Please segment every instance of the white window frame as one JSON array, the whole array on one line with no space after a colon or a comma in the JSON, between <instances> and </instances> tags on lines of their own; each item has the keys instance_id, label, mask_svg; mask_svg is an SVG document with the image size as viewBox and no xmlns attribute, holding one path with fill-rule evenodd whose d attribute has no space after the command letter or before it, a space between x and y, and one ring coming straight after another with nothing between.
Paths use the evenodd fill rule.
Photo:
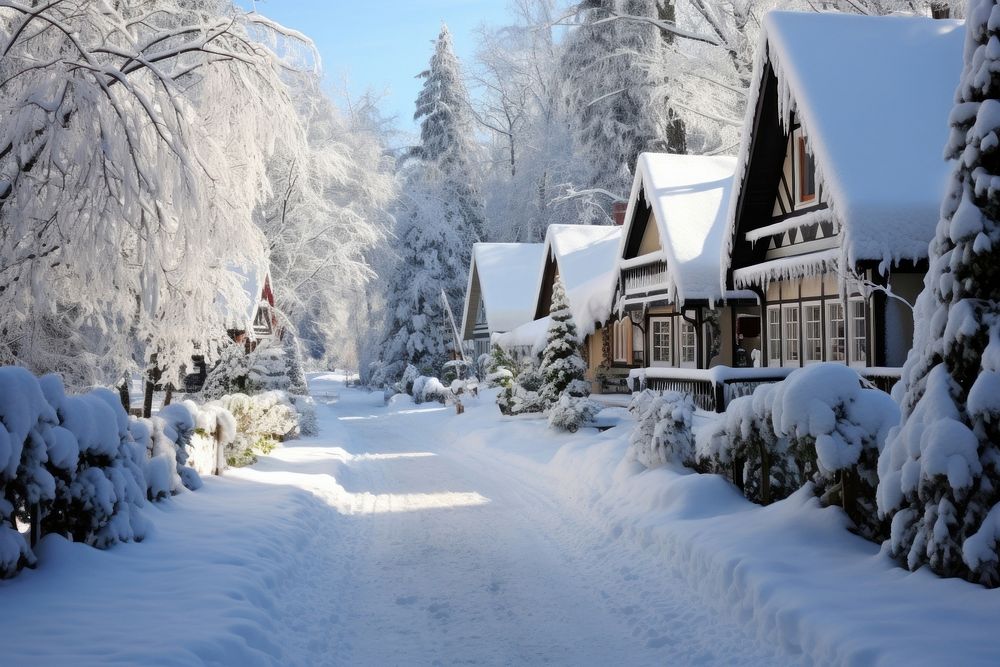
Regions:
<instances>
[{"instance_id":1,"label":"white window frame","mask_svg":"<svg viewBox=\"0 0 1000 667\"><path fill-rule=\"evenodd\" d=\"M650 354L650 365L655 366L668 367L673 365L673 318L669 317L656 317L650 319L650 334L649 332L650 344L649 348ZM665 325L666 331L666 346L657 346L656 341L657 329L659 325ZM657 359L657 353L658 349L665 349L667 354L667 359Z\"/></svg>"},{"instance_id":2,"label":"white window frame","mask_svg":"<svg viewBox=\"0 0 1000 667\"><path fill-rule=\"evenodd\" d=\"M782 305L782 366L799 367L801 364L801 352L800 347L802 332L802 324L799 303ZM796 335L791 335L792 326ZM794 312L794 319L788 316Z\"/></svg>"},{"instance_id":3,"label":"white window frame","mask_svg":"<svg viewBox=\"0 0 1000 667\"><path fill-rule=\"evenodd\" d=\"M801 316L802 359L804 364L818 363L823 361L824 345L824 332L823 301L809 301L802 303ZM817 308L819 315L819 320L807 320L808 309ZM812 349L818 350L818 356L814 357L810 355L810 341L818 339L818 346ZM810 325L815 323L818 338L812 338L809 336L810 332Z\"/></svg>"},{"instance_id":4,"label":"white window frame","mask_svg":"<svg viewBox=\"0 0 1000 667\"><path fill-rule=\"evenodd\" d=\"M783 343L782 330L781 305L768 305L766 311L766 330L768 354L767 365L770 367L780 367L782 364L782 353ZM772 325L776 327L777 338L773 337Z\"/></svg>"},{"instance_id":5,"label":"white window frame","mask_svg":"<svg viewBox=\"0 0 1000 667\"><path fill-rule=\"evenodd\" d=\"M680 320L678 342L678 366L684 368L697 368L697 333L694 325L682 318ZM690 361L685 360L686 353L690 352ZM688 345L688 337L690 337L690 344Z\"/></svg>"},{"instance_id":6,"label":"white window frame","mask_svg":"<svg viewBox=\"0 0 1000 667\"><path fill-rule=\"evenodd\" d=\"M613 324L613 355L615 363L628 363L631 361L626 358L628 346L625 336L625 330L629 329L629 335L631 335L631 322L627 320L619 320Z\"/></svg>"},{"instance_id":7,"label":"white window frame","mask_svg":"<svg viewBox=\"0 0 1000 667\"><path fill-rule=\"evenodd\" d=\"M846 314L847 312L843 301L836 299L828 299L825 303L825 339L826 361L848 364L848 334ZM838 320L841 326L841 336L835 336L835 324ZM838 359L835 343L840 340L840 356ZM834 314L838 308L840 312L840 319L835 319Z\"/></svg>"},{"instance_id":8,"label":"white window frame","mask_svg":"<svg viewBox=\"0 0 1000 667\"><path fill-rule=\"evenodd\" d=\"M867 305L863 296L856 296L848 299L848 308L845 315L849 337L848 348L850 365L863 367L868 365L868 340L867 336L868 328ZM861 307L861 317L857 317L852 310L856 305ZM861 336L858 337L856 327L859 319L861 323ZM863 345L863 354L859 356L857 346L859 342Z\"/></svg>"}]
</instances>

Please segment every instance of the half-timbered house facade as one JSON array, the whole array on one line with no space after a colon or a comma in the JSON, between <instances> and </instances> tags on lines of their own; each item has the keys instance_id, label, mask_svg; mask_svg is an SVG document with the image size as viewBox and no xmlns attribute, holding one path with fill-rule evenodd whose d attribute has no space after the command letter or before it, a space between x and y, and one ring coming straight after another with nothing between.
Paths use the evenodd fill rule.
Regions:
<instances>
[{"instance_id":1,"label":"half-timbered house facade","mask_svg":"<svg viewBox=\"0 0 1000 667\"><path fill-rule=\"evenodd\" d=\"M795 367L823 360L860 367L901 366L913 340L912 304L921 288L948 167L940 153L948 130L948 116L962 65L962 27L958 22L912 17L873 17L830 14L772 12L765 17L760 59L756 68L722 256L723 280L729 289L753 290L759 297L760 337L752 342L764 366Z\"/></svg>"}]
</instances>

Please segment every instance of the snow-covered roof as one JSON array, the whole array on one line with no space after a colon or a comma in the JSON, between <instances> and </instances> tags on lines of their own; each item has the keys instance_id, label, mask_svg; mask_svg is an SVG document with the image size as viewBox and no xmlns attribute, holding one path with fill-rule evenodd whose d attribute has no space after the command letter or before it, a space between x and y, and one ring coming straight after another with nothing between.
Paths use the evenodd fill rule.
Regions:
<instances>
[{"instance_id":1,"label":"snow-covered roof","mask_svg":"<svg viewBox=\"0 0 1000 667\"><path fill-rule=\"evenodd\" d=\"M467 333L469 324L474 325L476 316L471 297L474 289L473 277L478 277L479 297L483 302L490 333L508 331L532 319L536 303L537 285L536 281L543 256L543 243L475 243L473 247L463 317L462 331Z\"/></svg>"},{"instance_id":2,"label":"snow-covered roof","mask_svg":"<svg viewBox=\"0 0 1000 667\"><path fill-rule=\"evenodd\" d=\"M246 299L242 304L242 308L235 304L230 305L224 294L220 293L217 299L219 306L223 312L227 328L245 331L252 336L253 328L253 323L262 300L264 287L270 281L269 270L266 262L242 265L230 264L226 267L236 278L246 295Z\"/></svg>"},{"instance_id":3,"label":"snow-covered roof","mask_svg":"<svg viewBox=\"0 0 1000 667\"><path fill-rule=\"evenodd\" d=\"M778 84L779 113L786 129L793 113L805 132L816 161L816 175L843 230L842 251L848 266L862 260L877 260L886 265L908 259L924 259L937 222L949 168L942 156L948 133L948 120L962 68L964 29L961 22L917 17L852 15L829 13L770 12L764 18L758 60L754 71L735 190L738 195L750 155L754 115L766 63L772 65ZM728 269L733 233L728 231L722 270ZM738 197L731 197L729 224L734 222Z\"/></svg>"},{"instance_id":4,"label":"snow-covered roof","mask_svg":"<svg viewBox=\"0 0 1000 667\"><path fill-rule=\"evenodd\" d=\"M546 257L552 257L556 264L570 303L570 308L581 339L594 332L595 322L603 322L610 315L617 272L617 260L622 228L617 226L577 225L553 224L547 228L544 253ZM545 265L543 261L536 289L537 299L541 300L541 284L544 278Z\"/></svg>"},{"instance_id":5,"label":"snow-covered roof","mask_svg":"<svg viewBox=\"0 0 1000 667\"><path fill-rule=\"evenodd\" d=\"M493 334L491 338L493 342L508 350L520 347L530 347L533 354L539 355L543 352L546 341L548 330L551 324L551 315L535 320L529 321L505 333Z\"/></svg>"},{"instance_id":6,"label":"snow-covered roof","mask_svg":"<svg viewBox=\"0 0 1000 667\"><path fill-rule=\"evenodd\" d=\"M687 299L708 299L713 301L721 299L722 291L719 281L719 259L725 232L736 162L735 157L682 155L659 153L641 153L637 161L636 171L625 219L631 225L641 190L656 220L661 245L660 252L667 265L667 276L672 300L681 304ZM623 254L627 235L623 233L621 250Z\"/></svg>"}]
</instances>

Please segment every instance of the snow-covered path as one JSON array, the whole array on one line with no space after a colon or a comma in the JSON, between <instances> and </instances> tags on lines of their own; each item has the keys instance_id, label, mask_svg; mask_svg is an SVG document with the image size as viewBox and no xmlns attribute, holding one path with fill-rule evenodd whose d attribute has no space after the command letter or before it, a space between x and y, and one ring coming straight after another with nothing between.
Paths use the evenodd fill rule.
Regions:
<instances>
[{"instance_id":1,"label":"snow-covered path","mask_svg":"<svg viewBox=\"0 0 1000 667\"><path fill-rule=\"evenodd\" d=\"M318 437L287 443L252 466L207 479L203 489L148 508L156 530L141 544L123 544L103 552L50 535L39 547L40 566L0 585L0 603L7 612L0 626L0 665L210 664L241 665L624 664L783 665L802 661L761 640L732 608L692 590L693 581L631 536L621 536L599 521L591 505L555 480L550 460L572 437L555 435L538 422L501 421L488 398L459 417L449 409L399 404L386 409L380 395L346 389L330 377L314 380L321 431Z\"/></svg>"},{"instance_id":2,"label":"snow-covered path","mask_svg":"<svg viewBox=\"0 0 1000 667\"><path fill-rule=\"evenodd\" d=\"M724 609L712 609L679 578L672 576L669 564L648 560L640 550L611 539L556 493L544 467L517 455L501 459L466 443L443 423L457 418L439 408L386 412L379 396L344 389L323 420L323 434L314 442L285 447L257 466L254 475L303 486L327 500L337 510L306 545L277 605L287 623L288 652L311 664L687 664L783 664L791 661L748 635Z\"/></svg>"}]
</instances>

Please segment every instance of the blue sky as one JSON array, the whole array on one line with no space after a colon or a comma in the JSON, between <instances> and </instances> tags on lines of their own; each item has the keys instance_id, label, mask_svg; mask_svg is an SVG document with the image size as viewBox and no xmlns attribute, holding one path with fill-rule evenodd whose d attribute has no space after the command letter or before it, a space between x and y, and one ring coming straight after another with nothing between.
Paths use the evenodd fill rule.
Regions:
<instances>
[{"instance_id":1,"label":"blue sky","mask_svg":"<svg viewBox=\"0 0 1000 667\"><path fill-rule=\"evenodd\" d=\"M421 82L414 77L427 66L432 50L432 40L437 36L442 21L447 23L453 35L457 54L466 68L472 65L475 53L477 28L481 25L502 25L507 22L507 0L257 0L256 7L259 12L287 26L309 35L315 42L321 54L327 81L336 89L342 89L344 80L351 95L358 95L369 89L386 93L381 105L385 115L396 116L399 129L405 132L417 131L412 119L414 102ZM243 0L242 4L250 6L254 0Z\"/></svg>"}]
</instances>

